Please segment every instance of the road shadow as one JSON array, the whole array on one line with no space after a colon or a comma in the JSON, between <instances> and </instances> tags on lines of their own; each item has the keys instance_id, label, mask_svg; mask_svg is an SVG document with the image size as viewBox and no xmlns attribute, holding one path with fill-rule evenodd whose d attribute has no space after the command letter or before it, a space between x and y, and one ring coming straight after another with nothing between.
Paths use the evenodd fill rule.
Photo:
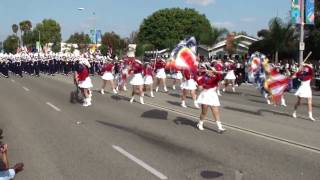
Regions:
<instances>
[{"instance_id":1,"label":"road shadow","mask_svg":"<svg viewBox=\"0 0 320 180\"><path fill-rule=\"evenodd\" d=\"M257 103L266 104L267 104L265 101L261 100L248 99L248 101Z\"/></svg>"},{"instance_id":2,"label":"road shadow","mask_svg":"<svg viewBox=\"0 0 320 180\"><path fill-rule=\"evenodd\" d=\"M231 111L235 111L248 114L257 116L261 116L261 114L260 110L258 111L252 111L244 109L232 107L226 106L225 105L224 109L231 110Z\"/></svg>"},{"instance_id":3,"label":"road shadow","mask_svg":"<svg viewBox=\"0 0 320 180\"><path fill-rule=\"evenodd\" d=\"M180 98L182 96L179 94L173 93L169 93L169 95L177 98Z\"/></svg>"},{"instance_id":4,"label":"road shadow","mask_svg":"<svg viewBox=\"0 0 320 180\"><path fill-rule=\"evenodd\" d=\"M205 170L207 171L202 171L200 174L202 178L208 179L212 179L221 177L225 174L215 171L211 171Z\"/></svg>"},{"instance_id":5,"label":"road shadow","mask_svg":"<svg viewBox=\"0 0 320 180\"><path fill-rule=\"evenodd\" d=\"M273 110L262 109L258 111L260 114L264 112L271 113L275 115L285 116L288 117L293 117L287 113L283 112L273 111L275 110Z\"/></svg>"},{"instance_id":6,"label":"road shadow","mask_svg":"<svg viewBox=\"0 0 320 180\"><path fill-rule=\"evenodd\" d=\"M167 101L167 103L168 103L175 106L179 106L180 108L181 104L182 103L175 101Z\"/></svg>"},{"instance_id":7,"label":"road shadow","mask_svg":"<svg viewBox=\"0 0 320 180\"><path fill-rule=\"evenodd\" d=\"M146 118L156 119L161 120L167 120L168 116L168 112L166 111L156 109L152 109L154 110L150 110L145 112L141 115L141 117Z\"/></svg>"},{"instance_id":8,"label":"road shadow","mask_svg":"<svg viewBox=\"0 0 320 180\"><path fill-rule=\"evenodd\" d=\"M112 95L111 98L112 99L117 101L126 100L128 100L118 95Z\"/></svg>"},{"instance_id":9,"label":"road shadow","mask_svg":"<svg viewBox=\"0 0 320 180\"><path fill-rule=\"evenodd\" d=\"M233 95L242 95L242 93L240 92L234 92L226 91L222 93L224 94L228 95L226 94Z\"/></svg>"},{"instance_id":10,"label":"road shadow","mask_svg":"<svg viewBox=\"0 0 320 180\"><path fill-rule=\"evenodd\" d=\"M190 126L194 128L196 127L197 123L197 122L191 120L186 118L181 117L178 117L172 121L177 125Z\"/></svg>"}]
</instances>

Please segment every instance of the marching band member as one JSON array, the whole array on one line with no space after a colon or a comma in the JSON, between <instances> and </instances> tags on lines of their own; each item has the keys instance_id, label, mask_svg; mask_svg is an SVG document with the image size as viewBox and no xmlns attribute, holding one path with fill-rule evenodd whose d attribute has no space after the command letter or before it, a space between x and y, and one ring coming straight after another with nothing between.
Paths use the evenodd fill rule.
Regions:
<instances>
[{"instance_id":1,"label":"marching band member","mask_svg":"<svg viewBox=\"0 0 320 180\"><path fill-rule=\"evenodd\" d=\"M218 132L222 133L226 130L222 127L222 124L220 118L220 103L219 98L217 94L217 87L219 82L222 78L222 72L218 71L213 67L209 65L207 66L208 70L207 73L198 79L199 87L200 85L203 89L199 96L198 97L197 101L201 106L201 111L200 120L197 126L199 130L204 130L203 124L206 117L208 113L208 109L210 109L215 119L218 128Z\"/></svg>"},{"instance_id":2,"label":"marching band member","mask_svg":"<svg viewBox=\"0 0 320 180\"><path fill-rule=\"evenodd\" d=\"M143 90L144 80L142 75L143 71L143 66L141 61L136 59L134 63L132 64L132 68L129 72L134 74L132 79L131 79L130 83L132 86L132 98L130 99L130 103L133 103L135 94L138 94L140 97L140 103L143 104L144 104L143 96L144 96Z\"/></svg>"},{"instance_id":3,"label":"marching band member","mask_svg":"<svg viewBox=\"0 0 320 180\"><path fill-rule=\"evenodd\" d=\"M213 61L214 62L210 65L213 67L218 71L220 72L220 71L222 72L224 67L221 59L217 59L219 60ZM221 96L220 89L220 88L222 84L222 79L221 79L218 84L217 88L217 92L218 96Z\"/></svg>"},{"instance_id":4,"label":"marching band member","mask_svg":"<svg viewBox=\"0 0 320 180\"><path fill-rule=\"evenodd\" d=\"M225 88L224 86L223 91L224 93L226 89L229 84L233 85L232 86L232 91L235 92L235 83L236 77L234 72L236 68L235 65L234 61L232 60L228 60L226 63L226 67L227 73L224 79L225 79Z\"/></svg>"},{"instance_id":5,"label":"marching band member","mask_svg":"<svg viewBox=\"0 0 320 180\"><path fill-rule=\"evenodd\" d=\"M156 75L157 81L156 88L156 92L158 92L160 83L161 81L164 87L164 91L167 92L168 92L166 85L166 72L165 74L166 61L163 59L159 58L158 59L157 58L155 63Z\"/></svg>"},{"instance_id":6,"label":"marching band member","mask_svg":"<svg viewBox=\"0 0 320 180\"><path fill-rule=\"evenodd\" d=\"M91 105L91 98L92 94L90 90L93 86L91 80L91 79L89 76L89 72L90 64L88 60L84 58L81 58L79 62L79 65L77 70L75 74L75 78L78 85L84 97L84 101L83 106L85 106L86 107Z\"/></svg>"},{"instance_id":7,"label":"marching band member","mask_svg":"<svg viewBox=\"0 0 320 180\"><path fill-rule=\"evenodd\" d=\"M100 94L104 94L104 90L106 86L107 82L109 82L110 83L114 94L118 94L117 93L113 80L114 80L113 69L114 71L114 64L110 61L113 59L108 59L104 64L101 71L102 75L101 77L103 81L102 87L100 92L102 93Z\"/></svg>"},{"instance_id":8,"label":"marching band member","mask_svg":"<svg viewBox=\"0 0 320 180\"><path fill-rule=\"evenodd\" d=\"M311 64L304 64L298 71L296 74L297 78L301 81L301 85L300 86L295 94L297 97L298 98L296 103L294 107L294 111L292 115L295 118L297 118L297 110L300 105L301 101L302 98L307 99L308 106L308 110L309 118L310 120L315 121L315 120L312 114L312 92L311 88L310 83L313 77L314 71L313 73L313 68Z\"/></svg>"},{"instance_id":9,"label":"marching band member","mask_svg":"<svg viewBox=\"0 0 320 180\"><path fill-rule=\"evenodd\" d=\"M193 99L194 101L194 105L196 108L200 108L197 102L197 96L196 92L197 88L197 84L196 80L197 76L197 72L190 70L187 69L183 71L184 79L183 83L181 85L182 93L181 97L182 101L181 106L185 108L187 108L186 103L185 103L188 91L190 91Z\"/></svg>"},{"instance_id":10,"label":"marching band member","mask_svg":"<svg viewBox=\"0 0 320 180\"><path fill-rule=\"evenodd\" d=\"M181 72L181 70L180 70L176 67L174 67L173 70L174 72L173 77L174 81L173 79L173 84L172 89L175 90L176 88L176 84L178 80L180 83L180 87L182 83L183 76Z\"/></svg>"},{"instance_id":11,"label":"marching band member","mask_svg":"<svg viewBox=\"0 0 320 180\"><path fill-rule=\"evenodd\" d=\"M144 83L146 90L149 88L150 88L150 95L151 97L155 97L153 91L153 70L154 72L152 65L149 63L145 63L144 72Z\"/></svg>"}]
</instances>

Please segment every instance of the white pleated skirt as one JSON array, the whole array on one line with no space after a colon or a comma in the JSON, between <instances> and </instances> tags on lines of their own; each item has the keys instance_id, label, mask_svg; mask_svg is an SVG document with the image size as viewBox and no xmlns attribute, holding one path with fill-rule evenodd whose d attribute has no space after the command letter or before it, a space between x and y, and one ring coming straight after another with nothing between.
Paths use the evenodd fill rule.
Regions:
<instances>
[{"instance_id":1,"label":"white pleated skirt","mask_svg":"<svg viewBox=\"0 0 320 180\"><path fill-rule=\"evenodd\" d=\"M94 87L93 86L92 82L90 77L88 77L83 81L79 81L78 86L81 88L85 88L86 89Z\"/></svg>"},{"instance_id":2,"label":"white pleated skirt","mask_svg":"<svg viewBox=\"0 0 320 180\"><path fill-rule=\"evenodd\" d=\"M166 77L165 69L163 67L162 69L158 69L156 74L156 78L165 79Z\"/></svg>"},{"instance_id":3,"label":"white pleated skirt","mask_svg":"<svg viewBox=\"0 0 320 180\"><path fill-rule=\"evenodd\" d=\"M310 80L308 81L302 81L300 86L295 94L297 96L303 98L311 98L312 96L312 90L310 84L311 81Z\"/></svg>"},{"instance_id":4,"label":"white pleated skirt","mask_svg":"<svg viewBox=\"0 0 320 180\"><path fill-rule=\"evenodd\" d=\"M145 76L144 79L144 83L145 85L149 85L153 84L153 77L148 75L149 76Z\"/></svg>"},{"instance_id":5,"label":"white pleated skirt","mask_svg":"<svg viewBox=\"0 0 320 180\"><path fill-rule=\"evenodd\" d=\"M173 74L172 78L180 80L183 79L183 76L181 72L176 72L178 73Z\"/></svg>"},{"instance_id":6,"label":"white pleated skirt","mask_svg":"<svg viewBox=\"0 0 320 180\"><path fill-rule=\"evenodd\" d=\"M209 89L205 89L202 91L198 97L197 102L199 104L207 105L212 106L219 107L221 105L219 99L218 94L217 96L216 88L213 88Z\"/></svg>"},{"instance_id":7,"label":"white pleated skirt","mask_svg":"<svg viewBox=\"0 0 320 180\"><path fill-rule=\"evenodd\" d=\"M181 83L181 89L190 90L196 90L197 88L197 82L193 79L189 79L191 80L187 80Z\"/></svg>"},{"instance_id":8,"label":"white pleated skirt","mask_svg":"<svg viewBox=\"0 0 320 180\"><path fill-rule=\"evenodd\" d=\"M114 80L114 75L110 72L105 72L102 77L103 80Z\"/></svg>"},{"instance_id":9,"label":"white pleated skirt","mask_svg":"<svg viewBox=\"0 0 320 180\"><path fill-rule=\"evenodd\" d=\"M225 77L225 80L235 80L236 78L234 71L232 70L233 71L228 71Z\"/></svg>"},{"instance_id":10,"label":"white pleated skirt","mask_svg":"<svg viewBox=\"0 0 320 180\"><path fill-rule=\"evenodd\" d=\"M131 79L130 84L136 86L145 84L144 83L144 81L143 77L141 73L137 73L139 74L134 74L133 78Z\"/></svg>"}]
</instances>

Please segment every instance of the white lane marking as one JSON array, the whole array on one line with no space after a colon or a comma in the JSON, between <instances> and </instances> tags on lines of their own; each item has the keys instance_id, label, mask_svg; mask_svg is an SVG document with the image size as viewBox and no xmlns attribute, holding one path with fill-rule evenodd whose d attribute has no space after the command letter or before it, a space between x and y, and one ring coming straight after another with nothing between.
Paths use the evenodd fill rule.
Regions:
<instances>
[{"instance_id":1,"label":"white lane marking","mask_svg":"<svg viewBox=\"0 0 320 180\"><path fill-rule=\"evenodd\" d=\"M22 88L26 91L28 91L26 92L30 91L28 88L23 86Z\"/></svg>"},{"instance_id":2,"label":"white lane marking","mask_svg":"<svg viewBox=\"0 0 320 180\"><path fill-rule=\"evenodd\" d=\"M115 145L112 145L112 147L120 153L136 163L151 173L156 176L160 179L163 180L168 179L168 177L163 174L150 166L141 160L137 158L120 147Z\"/></svg>"},{"instance_id":3,"label":"white lane marking","mask_svg":"<svg viewBox=\"0 0 320 180\"><path fill-rule=\"evenodd\" d=\"M307 150L316 153L320 154L320 148L308 145L302 143L287 139L274 136L264 133L248 129L233 125L225 123L223 123L223 125L231 129L247 134L252 135L263 138L269 140L287 145L305 150ZM164 107L160 106L150 103L145 103L145 105L146 105L164 110L165 110L181 115L192 118L198 120L198 117L189 114L174 110ZM214 123L213 121L207 120L205 122Z\"/></svg>"},{"instance_id":4,"label":"white lane marking","mask_svg":"<svg viewBox=\"0 0 320 180\"><path fill-rule=\"evenodd\" d=\"M54 109L59 112L62 110L60 109L51 103L49 102L45 103Z\"/></svg>"}]
</instances>

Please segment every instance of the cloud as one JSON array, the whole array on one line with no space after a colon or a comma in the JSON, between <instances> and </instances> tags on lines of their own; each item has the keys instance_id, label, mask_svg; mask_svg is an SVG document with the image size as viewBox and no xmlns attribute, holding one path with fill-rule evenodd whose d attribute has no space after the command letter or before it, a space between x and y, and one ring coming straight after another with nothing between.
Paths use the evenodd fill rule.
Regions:
<instances>
[{"instance_id":1,"label":"cloud","mask_svg":"<svg viewBox=\"0 0 320 180\"><path fill-rule=\"evenodd\" d=\"M231 28L235 26L232 22L228 21L224 21L222 22L214 22L211 24L215 27L222 28Z\"/></svg>"},{"instance_id":2,"label":"cloud","mask_svg":"<svg viewBox=\"0 0 320 180\"><path fill-rule=\"evenodd\" d=\"M240 20L240 21L248 23L256 21L256 18L252 17L246 17L241 19Z\"/></svg>"},{"instance_id":3,"label":"cloud","mask_svg":"<svg viewBox=\"0 0 320 180\"><path fill-rule=\"evenodd\" d=\"M216 0L184 0L189 4L195 4L203 6L206 6L212 4L216 2Z\"/></svg>"}]
</instances>

